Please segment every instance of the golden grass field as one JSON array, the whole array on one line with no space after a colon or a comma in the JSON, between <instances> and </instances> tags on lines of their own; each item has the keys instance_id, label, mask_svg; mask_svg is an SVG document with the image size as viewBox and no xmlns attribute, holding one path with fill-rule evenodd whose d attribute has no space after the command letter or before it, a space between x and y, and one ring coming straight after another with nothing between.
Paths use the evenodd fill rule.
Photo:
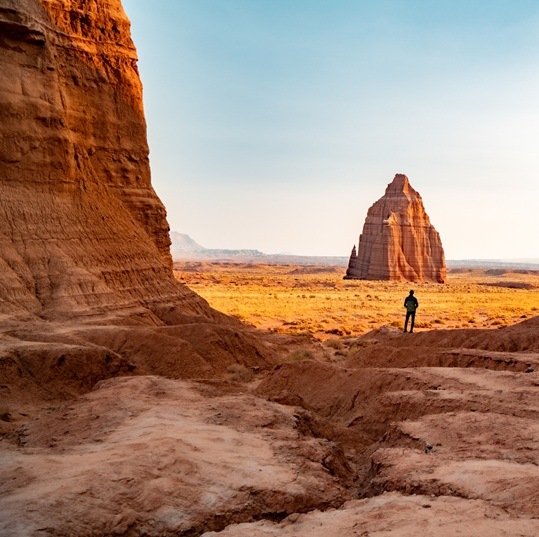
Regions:
<instances>
[{"instance_id":1,"label":"golden grass field","mask_svg":"<svg viewBox=\"0 0 539 537\"><path fill-rule=\"evenodd\" d=\"M238 318L256 327L289 334L308 333L321 340L337 336L357 336L380 326L402 327L405 313L403 302L409 290L413 288L419 301L416 323L417 330L436 328L494 328L515 323L539 314L539 271L468 270L450 271L446 284L343 280L345 268L293 265L273 265L241 263L178 262L174 264L176 277L208 301L212 307Z\"/></svg>"}]
</instances>

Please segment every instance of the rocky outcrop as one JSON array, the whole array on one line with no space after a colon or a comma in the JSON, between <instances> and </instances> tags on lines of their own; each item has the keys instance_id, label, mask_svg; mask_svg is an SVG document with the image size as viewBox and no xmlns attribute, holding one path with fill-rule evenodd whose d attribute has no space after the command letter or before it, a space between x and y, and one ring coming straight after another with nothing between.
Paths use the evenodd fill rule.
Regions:
<instances>
[{"instance_id":1,"label":"rocky outcrop","mask_svg":"<svg viewBox=\"0 0 539 537\"><path fill-rule=\"evenodd\" d=\"M21 431L21 450L1 443L0 535L129 535L163 537L200 535L207 530L220 530L230 523L269 517L281 518L292 513L338 506L352 497L343 485L351 473L349 467L340 464L344 457L335 444L301 431L299 425L307 413L237 392L231 387L207 386L149 376L113 379L103 382L91 393L56 409L45 409L43 419L38 418Z\"/></svg>"},{"instance_id":2,"label":"rocky outcrop","mask_svg":"<svg viewBox=\"0 0 539 537\"><path fill-rule=\"evenodd\" d=\"M170 242L165 209L151 186L146 130L136 52L130 37L130 24L119 0L100 1L60 0L0 0L0 314L12 318L38 318L59 320L76 317L103 318L161 324L163 311L179 307L183 313L213 315L206 303L174 280L169 249Z\"/></svg>"},{"instance_id":3,"label":"rocky outcrop","mask_svg":"<svg viewBox=\"0 0 539 537\"><path fill-rule=\"evenodd\" d=\"M124 374L157 374L178 378L221 376L232 363L259 368L267 366L274 351L238 321L212 309L207 302L174 279L166 212L151 185L146 131L136 53L130 37L130 24L119 0L0 0L0 364L0 409L2 404L69 397L89 390L98 380Z\"/></svg>"},{"instance_id":4,"label":"rocky outcrop","mask_svg":"<svg viewBox=\"0 0 539 537\"><path fill-rule=\"evenodd\" d=\"M443 283L446 277L445 257L439 234L435 229L425 211L421 197L411 186L407 177L398 173L386 189L384 196L370 207L359 241L357 253L354 245L345 278L351 279L390 280L418 282L434 282Z\"/></svg>"}]
</instances>

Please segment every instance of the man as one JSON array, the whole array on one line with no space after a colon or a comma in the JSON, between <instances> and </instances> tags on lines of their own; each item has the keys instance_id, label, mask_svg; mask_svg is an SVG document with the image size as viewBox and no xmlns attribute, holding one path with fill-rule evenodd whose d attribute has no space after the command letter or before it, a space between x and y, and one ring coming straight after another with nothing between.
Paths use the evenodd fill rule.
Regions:
<instances>
[{"instance_id":1,"label":"man","mask_svg":"<svg viewBox=\"0 0 539 537\"><path fill-rule=\"evenodd\" d=\"M407 332L407 327L409 319L411 318L411 322L410 333L413 333L414 326L415 320L415 313L418 306L418 301L414 295L414 291L411 289L409 295L405 298L404 305L406 309L406 316L404 328L404 332Z\"/></svg>"}]
</instances>

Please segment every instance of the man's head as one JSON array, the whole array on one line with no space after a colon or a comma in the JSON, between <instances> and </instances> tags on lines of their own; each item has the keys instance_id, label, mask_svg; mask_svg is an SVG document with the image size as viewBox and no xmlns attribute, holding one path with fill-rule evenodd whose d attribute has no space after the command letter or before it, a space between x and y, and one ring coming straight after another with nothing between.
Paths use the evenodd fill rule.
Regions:
<instances>
[{"instance_id":1,"label":"man's head","mask_svg":"<svg viewBox=\"0 0 539 537\"><path fill-rule=\"evenodd\" d=\"M410 290L410 294L409 292L410 295L414 295L414 290Z\"/></svg>"}]
</instances>

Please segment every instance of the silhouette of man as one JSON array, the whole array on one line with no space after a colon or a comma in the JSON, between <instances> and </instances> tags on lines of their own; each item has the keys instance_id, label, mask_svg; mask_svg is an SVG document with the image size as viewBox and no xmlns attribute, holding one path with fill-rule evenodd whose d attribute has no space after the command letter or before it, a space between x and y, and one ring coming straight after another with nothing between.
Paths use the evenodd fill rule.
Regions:
<instances>
[{"instance_id":1,"label":"silhouette of man","mask_svg":"<svg viewBox=\"0 0 539 537\"><path fill-rule=\"evenodd\" d=\"M416 309L418 308L418 300L414 295L414 291L411 289L409 295L405 298L404 305L406 309L406 315L404 328L404 332L407 332L407 328L409 319L411 318L411 322L410 333L413 333L415 318Z\"/></svg>"}]
</instances>

